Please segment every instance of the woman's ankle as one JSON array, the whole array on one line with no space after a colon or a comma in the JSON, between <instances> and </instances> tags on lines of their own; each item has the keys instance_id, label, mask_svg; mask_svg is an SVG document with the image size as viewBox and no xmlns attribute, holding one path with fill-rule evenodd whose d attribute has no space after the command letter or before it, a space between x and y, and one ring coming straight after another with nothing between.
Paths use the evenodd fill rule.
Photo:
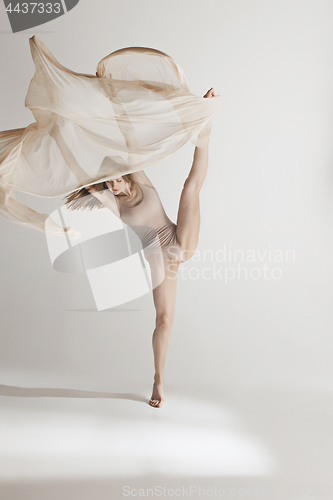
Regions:
<instances>
[{"instance_id":1,"label":"woman's ankle","mask_svg":"<svg viewBox=\"0 0 333 500\"><path fill-rule=\"evenodd\" d=\"M154 379L154 383L158 385L162 384L164 383L164 379L163 375L159 375L155 374Z\"/></svg>"}]
</instances>

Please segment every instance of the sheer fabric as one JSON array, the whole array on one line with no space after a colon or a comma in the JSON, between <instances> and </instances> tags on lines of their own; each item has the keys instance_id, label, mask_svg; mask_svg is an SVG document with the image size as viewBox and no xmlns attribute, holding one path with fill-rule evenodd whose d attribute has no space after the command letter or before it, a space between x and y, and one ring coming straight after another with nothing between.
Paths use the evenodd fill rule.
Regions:
<instances>
[{"instance_id":1,"label":"sheer fabric","mask_svg":"<svg viewBox=\"0 0 333 500\"><path fill-rule=\"evenodd\" d=\"M24 128L0 132L0 217L22 225L46 232L45 224L47 219L47 231L62 235L63 229L49 219L49 214L40 214L15 200L15 190L43 197L57 197L64 196L82 187L143 169L159 162L179 149L189 141L200 147L208 141L213 117L220 106L220 96L208 99L191 94L185 75L179 66L170 56L152 48L136 47L125 48L111 53L99 62L97 68L98 76L73 72L60 64L41 40L34 36L29 41L35 69L26 97L25 105L33 114L35 122Z\"/></svg>"}]
</instances>

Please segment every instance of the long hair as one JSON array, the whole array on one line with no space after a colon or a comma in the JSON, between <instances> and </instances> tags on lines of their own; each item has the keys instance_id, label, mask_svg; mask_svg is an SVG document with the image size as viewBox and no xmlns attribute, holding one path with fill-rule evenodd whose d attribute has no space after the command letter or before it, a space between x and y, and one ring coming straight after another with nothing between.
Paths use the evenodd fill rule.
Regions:
<instances>
[{"instance_id":1,"label":"long hair","mask_svg":"<svg viewBox=\"0 0 333 500\"><path fill-rule=\"evenodd\" d=\"M89 210L105 208L105 205L85 188L84 187L77 190L63 198L65 200L64 203L69 210ZM102 191L109 188L108 187L105 181L99 183L93 184L94 188L98 191ZM130 183L131 179L130 174L120 176L127 182Z\"/></svg>"}]
</instances>

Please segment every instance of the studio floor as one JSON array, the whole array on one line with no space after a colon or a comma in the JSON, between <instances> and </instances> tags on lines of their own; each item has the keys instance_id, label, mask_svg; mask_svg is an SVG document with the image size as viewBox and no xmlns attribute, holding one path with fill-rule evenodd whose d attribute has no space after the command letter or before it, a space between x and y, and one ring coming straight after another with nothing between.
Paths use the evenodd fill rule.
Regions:
<instances>
[{"instance_id":1,"label":"studio floor","mask_svg":"<svg viewBox=\"0 0 333 500\"><path fill-rule=\"evenodd\" d=\"M183 389L166 386L166 403L162 409L151 408L148 404L149 387L141 387L132 392L112 393L56 388L24 388L2 385L0 389L1 399L0 422L0 488L1 498L8 500L28 500L70 498L74 500L131 498L135 496L156 498L172 496L198 498L246 497L259 498L329 498L333 493L333 479L329 480L333 468L332 395L316 390L259 387L227 391L221 388Z\"/></svg>"}]
</instances>

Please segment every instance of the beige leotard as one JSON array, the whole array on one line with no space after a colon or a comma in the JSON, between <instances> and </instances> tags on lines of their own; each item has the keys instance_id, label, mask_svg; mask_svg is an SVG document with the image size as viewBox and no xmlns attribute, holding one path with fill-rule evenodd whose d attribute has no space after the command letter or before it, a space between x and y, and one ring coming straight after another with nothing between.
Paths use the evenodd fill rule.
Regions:
<instances>
[{"instance_id":1,"label":"beige leotard","mask_svg":"<svg viewBox=\"0 0 333 500\"><path fill-rule=\"evenodd\" d=\"M127 225L131 227L141 240L144 253L146 257L155 252L162 252L167 259L178 260L180 263L185 261L182 248L177 238L176 231L177 226L167 217L157 191L154 187L150 187L138 182L135 182L142 191L142 201L132 207L130 207L121 202L118 196L118 204L120 215L120 219Z\"/></svg>"}]
</instances>

